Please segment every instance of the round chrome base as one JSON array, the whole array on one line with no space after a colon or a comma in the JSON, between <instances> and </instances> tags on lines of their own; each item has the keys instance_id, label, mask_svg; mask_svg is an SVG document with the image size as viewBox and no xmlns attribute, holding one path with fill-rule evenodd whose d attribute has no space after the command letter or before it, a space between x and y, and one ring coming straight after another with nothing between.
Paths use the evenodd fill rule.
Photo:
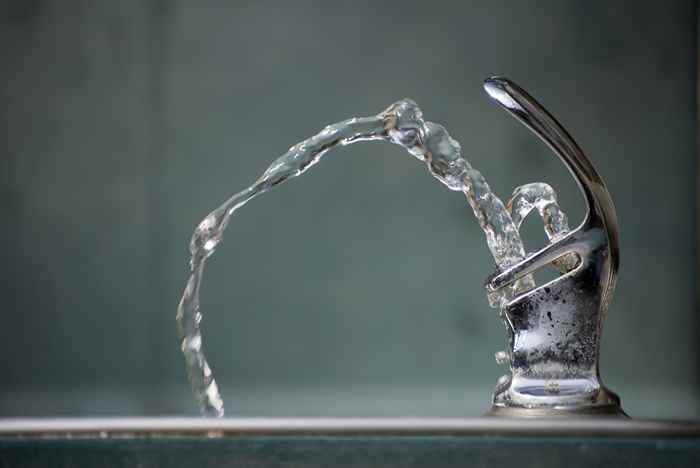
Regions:
<instances>
[{"instance_id":1,"label":"round chrome base","mask_svg":"<svg viewBox=\"0 0 700 468\"><path fill-rule=\"evenodd\" d=\"M605 405L567 406L541 407L532 408L511 406L493 405L485 414L485 416L496 416L501 417L524 418L571 417L583 417L587 416L604 417L616 417L627 418L629 417L618 404L607 404Z\"/></svg>"}]
</instances>

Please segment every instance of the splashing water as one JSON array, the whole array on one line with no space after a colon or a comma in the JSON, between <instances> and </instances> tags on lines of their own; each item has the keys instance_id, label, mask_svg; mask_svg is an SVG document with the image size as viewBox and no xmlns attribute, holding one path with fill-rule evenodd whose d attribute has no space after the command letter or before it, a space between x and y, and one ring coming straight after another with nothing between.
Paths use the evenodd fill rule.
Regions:
<instances>
[{"instance_id":1,"label":"splashing water","mask_svg":"<svg viewBox=\"0 0 700 468\"><path fill-rule=\"evenodd\" d=\"M565 214L559 209L553 189L545 183L529 184L516 189L507 206L493 193L481 173L472 167L462 155L460 146L441 125L423 120L422 113L414 101L405 99L395 103L377 116L351 119L327 126L318 134L293 146L283 155L271 164L254 184L233 196L203 219L195 230L190 243L190 275L177 311L177 320L188 377L201 411L205 414L219 416L224 415L224 407L217 385L202 349L200 300L199 295L205 262L214 252L233 213L254 197L289 179L299 176L319 161L328 150L362 141L387 141L398 145L426 164L431 174L451 190L463 192L486 237L488 246L498 267L505 268L525 258L525 250L519 234L519 228L524 219L532 210L537 209L545 224L545 231L550 240L565 235L569 229ZM533 288L535 284L531 277L525 277L504 292L491 295L489 299L493 308L502 305L515 293ZM562 257L557 266L565 272L575 266L575 258Z\"/></svg>"}]
</instances>

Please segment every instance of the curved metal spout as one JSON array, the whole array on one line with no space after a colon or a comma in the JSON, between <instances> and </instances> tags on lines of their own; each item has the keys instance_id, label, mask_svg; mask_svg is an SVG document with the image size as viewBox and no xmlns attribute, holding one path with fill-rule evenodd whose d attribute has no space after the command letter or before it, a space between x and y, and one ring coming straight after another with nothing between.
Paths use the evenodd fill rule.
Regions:
<instances>
[{"instance_id":1,"label":"curved metal spout","mask_svg":"<svg viewBox=\"0 0 700 468\"><path fill-rule=\"evenodd\" d=\"M522 88L507 78L496 76L485 79L484 88L488 95L547 144L564 163L574 177L584 196L586 204L586 215L578 230L582 229L588 224L600 225L604 228L610 253L611 267L609 280L613 289L616 275L619 268L619 230L614 204L605 184L593 165L570 135L549 112Z\"/></svg>"},{"instance_id":2,"label":"curved metal spout","mask_svg":"<svg viewBox=\"0 0 700 468\"><path fill-rule=\"evenodd\" d=\"M488 279L485 287L493 293L568 254L577 254L579 261L575 268L545 285L519 295L503 306L502 311L510 332L508 353L511 373L496 389L491 413L513 415L547 415L597 412L620 414L619 398L600 384L598 368L599 345L602 323L613 294L619 262L618 227L614 206L607 188L590 161L566 130L529 94L507 78L493 77L485 80L484 87L488 95L547 144L565 164L576 180L585 198L587 211L583 221L578 228Z\"/></svg>"}]
</instances>

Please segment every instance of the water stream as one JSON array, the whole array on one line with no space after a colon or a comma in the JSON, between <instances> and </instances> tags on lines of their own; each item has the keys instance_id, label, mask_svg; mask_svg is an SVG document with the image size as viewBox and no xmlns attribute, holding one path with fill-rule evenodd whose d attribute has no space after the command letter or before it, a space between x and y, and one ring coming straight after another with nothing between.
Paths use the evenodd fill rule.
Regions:
<instances>
[{"instance_id":1,"label":"water stream","mask_svg":"<svg viewBox=\"0 0 700 468\"><path fill-rule=\"evenodd\" d=\"M553 189L545 183L533 183L517 188L506 205L493 193L481 173L472 167L462 154L460 144L452 138L443 126L424 120L420 109L413 100L405 99L393 104L376 116L350 119L325 127L321 132L293 146L269 166L253 185L234 195L204 218L195 230L190 243L190 275L177 311L177 320L188 377L201 411L206 415L220 416L224 415L224 405L217 385L202 348L200 293L205 263L213 255L234 212L253 198L290 179L300 175L318 162L332 148L364 141L387 141L398 145L426 164L432 175L450 189L464 194L486 237L487 244L498 267L504 268L524 258L526 253L518 230L525 217L535 209L542 217L548 239L556 239L569 231L566 215L559 209ZM488 297L492 306L499 307L515 293L535 287L532 277L525 277L505 292ZM575 258L562 257L556 265L564 272L574 266Z\"/></svg>"}]
</instances>

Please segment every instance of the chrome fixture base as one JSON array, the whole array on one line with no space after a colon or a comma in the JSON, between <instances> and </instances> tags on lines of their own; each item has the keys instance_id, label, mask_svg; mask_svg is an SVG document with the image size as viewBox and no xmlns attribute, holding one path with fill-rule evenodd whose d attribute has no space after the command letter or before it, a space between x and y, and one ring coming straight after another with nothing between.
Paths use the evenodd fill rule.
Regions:
<instances>
[{"instance_id":1,"label":"chrome fixture base","mask_svg":"<svg viewBox=\"0 0 700 468\"><path fill-rule=\"evenodd\" d=\"M617 417L626 418L629 416L622 410L619 397L605 388L602 388L598 395L598 399L588 404L583 404L564 406L557 406L556 404L544 405L541 404L537 407L520 407L502 404L494 404L485 414L485 416L495 416L523 418L539 418L562 417L566 418L587 416L590 417Z\"/></svg>"}]
</instances>

